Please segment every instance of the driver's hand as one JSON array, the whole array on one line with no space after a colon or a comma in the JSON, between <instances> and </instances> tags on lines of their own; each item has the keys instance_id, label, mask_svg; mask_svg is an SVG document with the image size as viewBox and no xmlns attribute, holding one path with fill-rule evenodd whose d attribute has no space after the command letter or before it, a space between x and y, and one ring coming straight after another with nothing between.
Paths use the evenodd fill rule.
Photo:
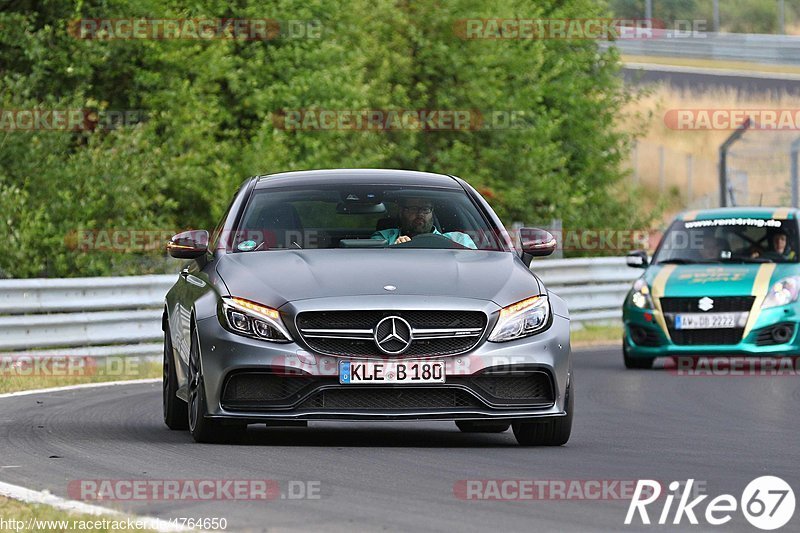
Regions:
<instances>
[{"instance_id":1,"label":"driver's hand","mask_svg":"<svg viewBox=\"0 0 800 533\"><path fill-rule=\"evenodd\" d=\"M411 238L405 235L402 235L398 237L395 242L397 244L408 242L412 239Z\"/></svg>"}]
</instances>

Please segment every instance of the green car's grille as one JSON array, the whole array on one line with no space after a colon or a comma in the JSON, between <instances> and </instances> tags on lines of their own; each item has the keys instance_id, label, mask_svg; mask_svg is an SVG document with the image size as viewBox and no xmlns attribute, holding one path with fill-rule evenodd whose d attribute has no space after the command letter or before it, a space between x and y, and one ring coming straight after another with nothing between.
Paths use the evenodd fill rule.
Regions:
<instances>
[{"instance_id":1,"label":"green car's grille","mask_svg":"<svg viewBox=\"0 0 800 533\"><path fill-rule=\"evenodd\" d=\"M735 296L713 297L713 308L704 310L699 309L700 301L703 297L664 297L659 300L664 313L672 342L677 345L735 345L741 341L744 332L744 328L727 328L684 330L678 330L674 329L675 314L684 313L696 313L749 312L756 297L750 295L746 296Z\"/></svg>"},{"instance_id":2,"label":"green car's grille","mask_svg":"<svg viewBox=\"0 0 800 533\"><path fill-rule=\"evenodd\" d=\"M698 297L665 297L660 299L661 306L664 313L699 313L704 311L699 308L699 302L704 296ZM713 297L713 308L707 312L735 312L750 311L755 298L754 296L732 296L728 297Z\"/></svg>"},{"instance_id":3,"label":"green car's grille","mask_svg":"<svg viewBox=\"0 0 800 533\"><path fill-rule=\"evenodd\" d=\"M676 330L670 329L671 338L674 344L683 345L732 345L740 342L743 334L743 329L738 328L734 329L709 329L687 330Z\"/></svg>"}]
</instances>

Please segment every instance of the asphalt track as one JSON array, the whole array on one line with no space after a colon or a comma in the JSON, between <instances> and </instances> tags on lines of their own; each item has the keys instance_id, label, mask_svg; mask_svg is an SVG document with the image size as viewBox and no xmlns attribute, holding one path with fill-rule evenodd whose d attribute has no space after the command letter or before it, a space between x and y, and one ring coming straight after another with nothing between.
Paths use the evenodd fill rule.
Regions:
<instances>
[{"instance_id":1,"label":"asphalt track","mask_svg":"<svg viewBox=\"0 0 800 533\"><path fill-rule=\"evenodd\" d=\"M800 76L793 74L767 73L753 73L733 71L715 71L711 69L688 68L659 65L649 65L639 66L627 65L622 70L622 75L626 82L633 85L647 85L662 83L681 90L691 90L699 92L716 89L733 89L743 94L752 95L760 95L766 93L770 93L776 96L784 94L796 96L800 94Z\"/></svg>"},{"instance_id":2,"label":"asphalt track","mask_svg":"<svg viewBox=\"0 0 800 533\"><path fill-rule=\"evenodd\" d=\"M2 481L68 497L68 482L83 479L275 479L286 494L289 481L319 481L319 499L255 501L166 501L100 502L116 509L166 519L177 517L226 517L229 531L296 530L353 531L560 531L679 530L756 531L738 510L726 526L665 526L623 525L629 500L475 501L454 496L454 484L465 479L603 480L699 480L711 497L728 492L738 499L749 481L763 475L778 475L800 492L800 468L798 439L800 391L797 376L678 376L666 370L636 371L623 369L619 349L577 351L574 362L578 393L571 442L560 448L524 448L517 446L511 431L500 434L461 434L452 423L311 423L308 428L251 428L243 441L224 445L197 445L187 433L169 431L161 421L159 384L126 385L0 399L0 477ZM800 531L800 508L782 531ZM650 514L655 521L661 511L661 503Z\"/></svg>"}]
</instances>

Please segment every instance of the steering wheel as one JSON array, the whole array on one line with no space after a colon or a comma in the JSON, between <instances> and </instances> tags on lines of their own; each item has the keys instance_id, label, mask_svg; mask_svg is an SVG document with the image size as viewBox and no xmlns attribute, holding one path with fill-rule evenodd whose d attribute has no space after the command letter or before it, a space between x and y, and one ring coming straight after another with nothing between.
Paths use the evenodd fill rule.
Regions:
<instances>
[{"instance_id":1,"label":"steering wheel","mask_svg":"<svg viewBox=\"0 0 800 533\"><path fill-rule=\"evenodd\" d=\"M460 244L443 235L431 233L422 233L412 238L412 240L402 243L391 245L390 248L424 248L447 249L466 249L469 248Z\"/></svg>"}]
</instances>

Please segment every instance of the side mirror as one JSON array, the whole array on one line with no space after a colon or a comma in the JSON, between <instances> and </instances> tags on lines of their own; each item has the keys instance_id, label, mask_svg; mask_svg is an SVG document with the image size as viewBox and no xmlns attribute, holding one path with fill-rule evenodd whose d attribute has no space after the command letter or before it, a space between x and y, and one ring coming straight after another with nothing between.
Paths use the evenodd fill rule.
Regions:
<instances>
[{"instance_id":1,"label":"side mirror","mask_svg":"<svg viewBox=\"0 0 800 533\"><path fill-rule=\"evenodd\" d=\"M208 250L209 233L205 230L190 230L174 235L167 244L167 251L171 257L182 259L195 259L204 255Z\"/></svg>"},{"instance_id":2,"label":"side mirror","mask_svg":"<svg viewBox=\"0 0 800 533\"><path fill-rule=\"evenodd\" d=\"M642 250L637 250L629 252L626 256L626 262L627 266L634 268L646 268L649 264L648 256L646 252Z\"/></svg>"},{"instance_id":3,"label":"side mirror","mask_svg":"<svg viewBox=\"0 0 800 533\"><path fill-rule=\"evenodd\" d=\"M523 253L532 257L539 257L551 255L556 250L557 244L555 237L548 231L536 228L521 228L519 231L521 248Z\"/></svg>"}]
</instances>

